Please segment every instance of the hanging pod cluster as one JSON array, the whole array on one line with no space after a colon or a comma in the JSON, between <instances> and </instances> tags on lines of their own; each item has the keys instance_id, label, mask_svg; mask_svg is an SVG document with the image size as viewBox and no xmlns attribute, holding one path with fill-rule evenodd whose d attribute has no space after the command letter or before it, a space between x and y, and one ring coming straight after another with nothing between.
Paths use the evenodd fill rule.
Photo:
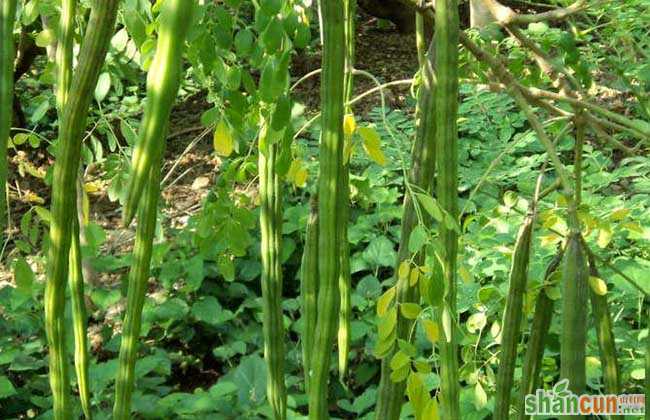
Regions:
<instances>
[{"instance_id":1,"label":"hanging pod cluster","mask_svg":"<svg viewBox=\"0 0 650 420\"><path fill-rule=\"evenodd\" d=\"M124 222L128 224L139 207L139 211L135 242L133 251L134 261L129 272L129 285L127 295L127 303L119 355L119 365L116 385L113 418L120 420L130 419L130 407L134 384L134 369L137 356L142 312L149 274L151 256L156 223L160 184L160 167L171 108L177 95L180 82L183 50L187 33L192 22L196 2L183 0L166 0L163 4L159 20L159 29L157 47L147 78L147 100L133 159L133 174L128 189L128 199L125 207Z\"/></svg>"},{"instance_id":2,"label":"hanging pod cluster","mask_svg":"<svg viewBox=\"0 0 650 420\"><path fill-rule=\"evenodd\" d=\"M72 221L76 216L76 182L80 160L81 142L86 124L88 108L113 33L119 0L107 0L94 4L79 56L79 63L71 81L69 92L61 116L56 160L54 165L50 230L50 241L45 298L45 319L50 357L50 382L53 394L53 411L56 419L70 419L69 382L65 344L64 314L65 310L65 288L69 273L69 256L74 226Z\"/></svg>"}]
</instances>

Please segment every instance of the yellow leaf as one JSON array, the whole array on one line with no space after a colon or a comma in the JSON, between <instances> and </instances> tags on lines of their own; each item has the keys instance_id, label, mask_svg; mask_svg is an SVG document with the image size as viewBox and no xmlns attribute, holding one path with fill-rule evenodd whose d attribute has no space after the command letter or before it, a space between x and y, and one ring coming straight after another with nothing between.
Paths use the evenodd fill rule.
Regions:
<instances>
[{"instance_id":1,"label":"yellow leaf","mask_svg":"<svg viewBox=\"0 0 650 420\"><path fill-rule=\"evenodd\" d=\"M440 333L438 324L431 320L423 320L422 323L426 336L431 343L434 344L438 341L440 337Z\"/></svg>"},{"instance_id":2,"label":"yellow leaf","mask_svg":"<svg viewBox=\"0 0 650 420\"><path fill-rule=\"evenodd\" d=\"M609 219L613 221L618 221L624 219L630 212L630 210L626 208L620 208L616 210L615 210L610 214Z\"/></svg>"},{"instance_id":3,"label":"yellow leaf","mask_svg":"<svg viewBox=\"0 0 650 420\"><path fill-rule=\"evenodd\" d=\"M598 295L602 296L606 295L608 290L606 282L600 278L594 276L590 276L589 278L589 282L590 286L594 292Z\"/></svg>"},{"instance_id":4,"label":"yellow leaf","mask_svg":"<svg viewBox=\"0 0 650 420\"><path fill-rule=\"evenodd\" d=\"M477 382L474 391L475 402L475 407L479 410L483 408L487 403L487 395L480 382Z\"/></svg>"},{"instance_id":5,"label":"yellow leaf","mask_svg":"<svg viewBox=\"0 0 650 420\"><path fill-rule=\"evenodd\" d=\"M471 274L468 269L464 266L459 267L459 273L464 283L467 284L471 282L473 278Z\"/></svg>"},{"instance_id":6,"label":"yellow leaf","mask_svg":"<svg viewBox=\"0 0 650 420\"><path fill-rule=\"evenodd\" d=\"M398 276L400 280L409 278L410 267L410 264L408 260L404 260L400 264L398 272Z\"/></svg>"},{"instance_id":7,"label":"yellow leaf","mask_svg":"<svg viewBox=\"0 0 650 420\"><path fill-rule=\"evenodd\" d=\"M385 315L395 295L396 291L394 286L389 289L378 299L377 304L377 314L381 317Z\"/></svg>"},{"instance_id":8,"label":"yellow leaf","mask_svg":"<svg viewBox=\"0 0 650 420\"><path fill-rule=\"evenodd\" d=\"M303 164L302 160L293 160L287 173L287 178L297 187L301 188L305 186L308 174L306 169Z\"/></svg>"},{"instance_id":9,"label":"yellow leaf","mask_svg":"<svg viewBox=\"0 0 650 420\"><path fill-rule=\"evenodd\" d=\"M351 136L356 130L356 122L353 114L346 114L344 117L343 125L343 129L344 135L349 136Z\"/></svg>"},{"instance_id":10,"label":"yellow leaf","mask_svg":"<svg viewBox=\"0 0 650 420\"><path fill-rule=\"evenodd\" d=\"M621 223L621 227L627 229L627 230L642 234L643 233L643 229L638 222L627 222L622 224Z\"/></svg>"},{"instance_id":11,"label":"yellow leaf","mask_svg":"<svg viewBox=\"0 0 650 420\"><path fill-rule=\"evenodd\" d=\"M437 401L433 398L428 401L428 402L423 412L422 420L440 420Z\"/></svg>"},{"instance_id":12,"label":"yellow leaf","mask_svg":"<svg viewBox=\"0 0 650 420\"><path fill-rule=\"evenodd\" d=\"M411 271L409 277L409 286L413 287L414 286L417 284L419 277L419 270L415 269Z\"/></svg>"},{"instance_id":13,"label":"yellow leaf","mask_svg":"<svg viewBox=\"0 0 650 420\"><path fill-rule=\"evenodd\" d=\"M607 227L602 227L600 228L598 237L597 241L597 245L601 248L605 248L610 242L612 238L612 233L611 229L609 225L605 226Z\"/></svg>"},{"instance_id":14,"label":"yellow leaf","mask_svg":"<svg viewBox=\"0 0 650 420\"><path fill-rule=\"evenodd\" d=\"M366 152L373 161L382 166L386 164L386 159L381 148L381 143L379 135L376 130L372 127L359 127L358 130L359 135L363 138L363 146Z\"/></svg>"},{"instance_id":15,"label":"yellow leaf","mask_svg":"<svg viewBox=\"0 0 650 420\"><path fill-rule=\"evenodd\" d=\"M222 119L217 125L214 133L213 142L214 148L216 152L219 156L227 157L231 155L234 149L234 142L232 134L226 122Z\"/></svg>"}]
</instances>

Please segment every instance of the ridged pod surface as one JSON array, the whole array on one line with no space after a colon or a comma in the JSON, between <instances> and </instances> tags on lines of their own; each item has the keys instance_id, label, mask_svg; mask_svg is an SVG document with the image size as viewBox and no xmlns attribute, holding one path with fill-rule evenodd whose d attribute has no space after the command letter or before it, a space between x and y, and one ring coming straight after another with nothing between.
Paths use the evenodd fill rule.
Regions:
<instances>
[{"instance_id":1,"label":"ridged pod surface","mask_svg":"<svg viewBox=\"0 0 650 420\"><path fill-rule=\"evenodd\" d=\"M302 353L306 389L308 392L309 387L311 358L313 349L316 327L317 299L318 287L318 225L317 202L314 198L310 204L310 212L307 224L305 240L301 266L301 316L303 320Z\"/></svg>"},{"instance_id":2,"label":"ridged pod surface","mask_svg":"<svg viewBox=\"0 0 650 420\"><path fill-rule=\"evenodd\" d=\"M434 39L437 82L435 100L436 145L437 168L436 191L440 205L454 221L458 221L458 142L457 121L458 99L458 53L459 31L458 1L454 0L437 0L435 10L435 34ZM442 264L444 283L444 294L439 319L441 320L440 365L442 416L448 419L460 419L459 398L458 353L456 332L457 312L457 288L456 281L458 242L458 233L447 226L440 226L440 240L444 249Z\"/></svg>"},{"instance_id":3,"label":"ridged pod surface","mask_svg":"<svg viewBox=\"0 0 650 420\"><path fill-rule=\"evenodd\" d=\"M524 359L520 397L519 398L517 419L524 420L530 418L525 413L525 396L533 393L539 387L540 381L540 376L545 343L552 319L554 303L548 296L545 290L541 289L536 299L535 308L533 319L530 329L530 334L526 346L526 353ZM547 268L544 277L545 282L558 269L562 260L563 252L561 251L552 259Z\"/></svg>"},{"instance_id":4,"label":"ridged pod surface","mask_svg":"<svg viewBox=\"0 0 650 420\"><path fill-rule=\"evenodd\" d=\"M130 418L131 398L134 386L134 371L141 325L141 317L150 269L150 263L157 216L157 208L160 190L161 163L171 108L177 95L180 81L183 48L186 36L192 21L196 0L166 0L162 7L157 47L147 78L147 101L133 160L133 174L129 187L124 220L128 224L138 208L140 207L134 250L134 262L129 273L129 285L127 295L127 303L121 342L113 412L114 419L123 420ZM141 197L143 203L139 207L138 202Z\"/></svg>"},{"instance_id":5,"label":"ridged pod surface","mask_svg":"<svg viewBox=\"0 0 650 420\"><path fill-rule=\"evenodd\" d=\"M70 267L68 283L69 282L72 307L72 317L74 341L74 360L79 394L82 410L86 419L91 420L89 380L88 378L89 362L87 331L87 316L84 298L84 283L80 242L80 221L78 217L73 217L72 221L73 225L69 257ZM57 71L56 96L58 113L62 115L67 100L73 73L73 51L75 30L74 26L76 11L76 0L63 0L61 4L61 11L55 57ZM79 188L83 188L83 182L77 184L77 199L80 193ZM77 208L82 204L77 200Z\"/></svg>"},{"instance_id":6,"label":"ridged pod surface","mask_svg":"<svg viewBox=\"0 0 650 420\"><path fill-rule=\"evenodd\" d=\"M271 137L268 132L273 128L265 126L262 130L260 143L267 145L260 147L258 162L259 182L262 272L261 278L263 311L264 356L267 366L267 397L271 405L274 420L281 420L286 418L286 392L284 380L284 341L285 337L282 308L282 282L281 253L282 227L282 195L281 184L276 168L280 145L276 143L270 144L262 137Z\"/></svg>"},{"instance_id":7,"label":"ridged pod surface","mask_svg":"<svg viewBox=\"0 0 650 420\"><path fill-rule=\"evenodd\" d=\"M90 408L90 387L88 375L89 369L89 356L87 330L87 313L84 298L84 282L80 241L79 234L79 221L77 217L73 217L73 229L69 259L70 260L69 283L71 295L73 329L74 339L74 354L75 368L81 405L86 419L90 420L92 416Z\"/></svg>"},{"instance_id":8,"label":"ridged pod surface","mask_svg":"<svg viewBox=\"0 0 650 420\"><path fill-rule=\"evenodd\" d=\"M1 231L0 240L4 244L4 234L6 223L7 202L6 199L6 186L8 166L7 159L7 141L9 137L12 121L12 112L7 110L12 110L12 105L14 90L14 63L15 53L13 33L16 10L16 0L3 0L0 6L0 106L1 111L0 114L0 233Z\"/></svg>"},{"instance_id":9,"label":"ridged pod surface","mask_svg":"<svg viewBox=\"0 0 650 420\"><path fill-rule=\"evenodd\" d=\"M320 420L329 418L328 409L328 393L329 370L333 344L336 334L340 296L338 284L339 267L338 220L339 181L338 176L343 154L343 132L345 49L340 46L345 45L344 12L342 2L334 0L322 0L321 6L323 46L322 59L321 88L322 130L319 149L320 174L318 183L319 212L319 254L318 269L319 275L317 324L312 361L309 395L309 420Z\"/></svg>"},{"instance_id":10,"label":"ridged pod surface","mask_svg":"<svg viewBox=\"0 0 650 420\"><path fill-rule=\"evenodd\" d=\"M348 238L349 206L349 164L344 157L341 162L339 177L339 216L338 226L340 238L339 285L340 302L339 311L339 322L337 335L338 351L338 361L339 379L343 384L348 368L348 361L350 348L351 296L350 252ZM344 0L345 14L345 38L346 46L344 92L345 114L351 114L352 110L346 103L351 99L353 87L353 72L355 49L355 32L356 0Z\"/></svg>"},{"instance_id":11,"label":"ridged pod surface","mask_svg":"<svg viewBox=\"0 0 650 420\"><path fill-rule=\"evenodd\" d=\"M567 242L563 260L562 273L562 324L560 361L560 379L569 379L569 389L579 395L584 394L586 386L586 367L585 363L587 318L588 288L588 269L587 260L579 232L570 231Z\"/></svg>"},{"instance_id":12,"label":"ridged pod surface","mask_svg":"<svg viewBox=\"0 0 650 420\"><path fill-rule=\"evenodd\" d=\"M496 403L494 418L507 420L509 418L510 398L517 355L517 347L520 336L521 321L523 316L523 300L526 290L527 279L534 222L534 215L527 215L519 231L515 245L509 279L509 286L501 333L501 351L499 357L499 364L496 383Z\"/></svg>"},{"instance_id":13,"label":"ridged pod surface","mask_svg":"<svg viewBox=\"0 0 650 420\"><path fill-rule=\"evenodd\" d=\"M137 142L133 153L132 164L132 172L127 189L127 198L124 208L123 221L125 225L129 225L135 214L150 170L160 157L164 146L170 112L177 95L182 71L182 57L185 40L191 24L197 0L166 0L163 4L160 19L160 27L157 43L156 52L147 75L147 100Z\"/></svg>"},{"instance_id":14,"label":"ridged pod surface","mask_svg":"<svg viewBox=\"0 0 650 420\"><path fill-rule=\"evenodd\" d=\"M126 420L130 419L131 398L133 393L135 376L134 371L138 348L141 325L141 318L150 270L150 265L157 218L157 209L159 197L160 170L159 163L151 169L149 181L143 192L143 201L139 211L133 255L133 263L129 271L126 312L123 323L122 336L118 361L118 371L116 381L113 418L117 420Z\"/></svg>"},{"instance_id":15,"label":"ridged pod surface","mask_svg":"<svg viewBox=\"0 0 650 420\"><path fill-rule=\"evenodd\" d=\"M51 207L50 240L45 298L45 321L49 352L50 380L53 396L53 409L55 420L71 418L69 395L69 382L65 344L64 318L65 308L65 287L68 276L69 253L73 228L72 221L76 216L76 180L80 161L81 141L86 125L88 109L114 28L119 0L106 0L94 3L89 20L88 29L84 38L79 56L79 63L73 77L65 106L60 119L59 138L53 175Z\"/></svg>"},{"instance_id":16,"label":"ridged pod surface","mask_svg":"<svg viewBox=\"0 0 650 420\"><path fill-rule=\"evenodd\" d=\"M589 294L591 302L592 314L595 326L600 352L605 390L605 394L616 394L620 393L621 380L620 379L620 370L617 356L613 326L607 295L608 294L600 295L590 288ZM600 274L594 260L590 256L589 261L590 275L600 279Z\"/></svg>"}]
</instances>

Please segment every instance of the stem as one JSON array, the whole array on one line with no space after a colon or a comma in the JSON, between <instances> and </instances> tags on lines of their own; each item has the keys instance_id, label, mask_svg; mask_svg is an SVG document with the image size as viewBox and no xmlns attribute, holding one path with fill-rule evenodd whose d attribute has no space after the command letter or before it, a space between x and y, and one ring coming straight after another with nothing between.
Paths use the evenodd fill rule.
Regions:
<instances>
[{"instance_id":1,"label":"stem","mask_svg":"<svg viewBox=\"0 0 650 420\"><path fill-rule=\"evenodd\" d=\"M55 420L71 418L69 399L69 383L65 345L64 315L65 311L65 284L67 279L73 219L76 215L75 207L76 193L76 179L78 172L82 135L86 125L87 114L92 96L113 32L119 0L106 0L94 4L90 17L89 28L85 36L79 56L79 64L71 83L70 91L60 122L59 140L53 178L50 233L50 242L45 299L45 308L46 330L50 355L50 380L53 396L53 408Z\"/></svg>"}]
</instances>

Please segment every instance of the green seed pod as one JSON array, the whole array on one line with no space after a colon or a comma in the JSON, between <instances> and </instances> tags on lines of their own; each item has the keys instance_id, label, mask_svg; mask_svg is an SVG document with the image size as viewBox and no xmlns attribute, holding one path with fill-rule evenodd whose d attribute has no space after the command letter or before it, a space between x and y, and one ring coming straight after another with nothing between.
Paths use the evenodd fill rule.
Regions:
<instances>
[{"instance_id":1,"label":"green seed pod","mask_svg":"<svg viewBox=\"0 0 650 420\"><path fill-rule=\"evenodd\" d=\"M71 409L69 401L69 382L65 344L64 318L65 308L65 287L68 276L69 256L73 227L72 221L76 214L76 181L80 159L81 141L85 129L88 109L114 28L119 0L107 0L94 4L79 56L79 63L73 77L65 106L60 119L59 140L54 168L52 187L50 235L46 289L44 302L46 331L48 340L50 367L50 381L53 397L53 409L55 420L71 419Z\"/></svg>"},{"instance_id":2,"label":"green seed pod","mask_svg":"<svg viewBox=\"0 0 650 420\"><path fill-rule=\"evenodd\" d=\"M437 174L436 185L437 197L441 206L456 223L458 219L458 139L457 120L458 98L458 55L459 27L458 4L457 0L437 0L435 10L435 34L434 39L437 82L435 100L435 109ZM457 231L443 224L440 228L440 240L444 248L442 263L445 289L444 293L442 313L450 315L449 331L445 340L440 342L441 371L442 417L450 419L460 419L459 396L458 358L456 331L457 308L456 285L458 237Z\"/></svg>"},{"instance_id":3,"label":"green seed pod","mask_svg":"<svg viewBox=\"0 0 650 420\"><path fill-rule=\"evenodd\" d=\"M321 6L323 44L321 84L322 131L320 145L320 170L318 190L319 204L318 218L319 222L319 255L318 270L319 276L317 324L311 368L312 373L309 386L309 420L321 420L329 418L328 411L328 389L329 371L332 347L336 333L339 303L338 279L340 254L338 240L338 210L339 190L338 175L343 155L343 134L345 49L340 47L345 44L344 21L344 10L339 1L323 0Z\"/></svg>"},{"instance_id":4,"label":"green seed pod","mask_svg":"<svg viewBox=\"0 0 650 420\"><path fill-rule=\"evenodd\" d=\"M7 175L7 141L10 135L10 130L12 122L12 104L14 92L14 42L13 33L16 9L16 0L4 0L0 6L0 108L2 111L0 114L0 192L0 230L1 234L0 239L4 244L4 234L7 217L6 187Z\"/></svg>"},{"instance_id":5,"label":"green seed pod","mask_svg":"<svg viewBox=\"0 0 650 420\"><path fill-rule=\"evenodd\" d=\"M73 220L73 228L69 260L70 259L69 283L71 295L74 341L75 345L74 359L80 399L83 412L86 419L90 420L92 417L90 409L90 395L88 374L89 366L89 360L87 330L87 316L84 298L84 282L82 265L81 250L79 238L79 225L80 221L75 217Z\"/></svg>"},{"instance_id":6,"label":"green seed pod","mask_svg":"<svg viewBox=\"0 0 650 420\"><path fill-rule=\"evenodd\" d=\"M135 242L133 250L134 260L129 273L126 311L123 323L122 336L118 361L119 365L115 389L115 401L113 409L113 418L117 420L130 420L131 398L133 391L135 377L134 372L138 349L141 324L141 318L150 271L150 264L157 217L157 209L159 197L160 171L160 163L156 163L150 172L149 181L145 187L142 204L139 211Z\"/></svg>"},{"instance_id":7,"label":"green seed pod","mask_svg":"<svg viewBox=\"0 0 650 420\"><path fill-rule=\"evenodd\" d=\"M304 248L301 267L301 290L303 329L302 348L303 362L303 366L305 378L305 386L308 391L309 387L311 357L313 350L316 327L317 301L318 285L318 227L317 200L313 199L310 204L310 214L307 224Z\"/></svg>"},{"instance_id":8,"label":"green seed pod","mask_svg":"<svg viewBox=\"0 0 650 420\"><path fill-rule=\"evenodd\" d=\"M519 341L521 322L523 314L523 300L526 288L534 221L534 216L528 215L519 231L514 250L509 279L509 287L501 335L501 352L499 358L499 368L497 373L495 419L509 419L510 398L517 355L517 345Z\"/></svg>"},{"instance_id":9,"label":"green seed pod","mask_svg":"<svg viewBox=\"0 0 650 420\"><path fill-rule=\"evenodd\" d=\"M606 394L616 394L620 393L620 372L616 349L613 327L608 301L607 294L600 294L591 288L589 293L591 302L592 314L596 328L597 337L601 356L603 376ZM600 275L593 259L589 254L589 263L590 275L594 278L600 279Z\"/></svg>"},{"instance_id":10,"label":"green seed pod","mask_svg":"<svg viewBox=\"0 0 650 420\"><path fill-rule=\"evenodd\" d=\"M545 343L552 319L554 302L548 296L543 288L537 296L533 318L530 330L530 334L526 346L527 350L524 358L521 391L518 407L518 413L517 418L520 420L525 420L529 418L525 413L525 396L534 393L539 386L541 369ZM545 282L558 268L562 260L563 252L561 249L549 264L544 276Z\"/></svg>"},{"instance_id":11,"label":"green seed pod","mask_svg":"<svg viewBox=\"0 0 650 420\"><path fill-rule=\"evenodd\" d=\"M196 4L196 0L167 0L163 5L160 17L160 28L155 55L148 72L147 81L147 99L143 118L139 131L139 136L133 153L132 172L127 189L127 198L124 208L123 221L125 226L129 225L135 214L144 186L148 181L147 177L154 163L158 161L164 147L170 112L177 95L180 82L183 50L186 36L192 21L194 11Z\"/></svg>"},{"instance_id":12,"label":"green seed pod","mask_svg":"<svg viewBox=\"0 0 650 420\"><path fill-rule=\"evenodd\" d=\"M585 393L586 381L586 368L585 363L588 289L588 273L587 259L581 241L579 232L571 231L568 237L563 261L562 274L562 317L561 352L560 379L569 379L569 389L579 395Z\"/></svg>"},{"instance_id":13,"label":"green seed pod","mask_svg":"<svg viewBox=\"0 0 650 420\"><path fill-rule=\"evenodd\" d=\"M258 164L259 178L261 243L262 269L261 283L262 287L263 317L264 353L268 371L267 390L267 397L272 408L274 419L281 420L286 418L286 392L284 380L284 329L282 307L282 279L281 256L282 220L282 193L279 178L276 169L276 163L279 153L280 144L267 141L262 139L271 129L266 121L262 131L260 142L260 147Z\"/></svg>"}]
</instances>

